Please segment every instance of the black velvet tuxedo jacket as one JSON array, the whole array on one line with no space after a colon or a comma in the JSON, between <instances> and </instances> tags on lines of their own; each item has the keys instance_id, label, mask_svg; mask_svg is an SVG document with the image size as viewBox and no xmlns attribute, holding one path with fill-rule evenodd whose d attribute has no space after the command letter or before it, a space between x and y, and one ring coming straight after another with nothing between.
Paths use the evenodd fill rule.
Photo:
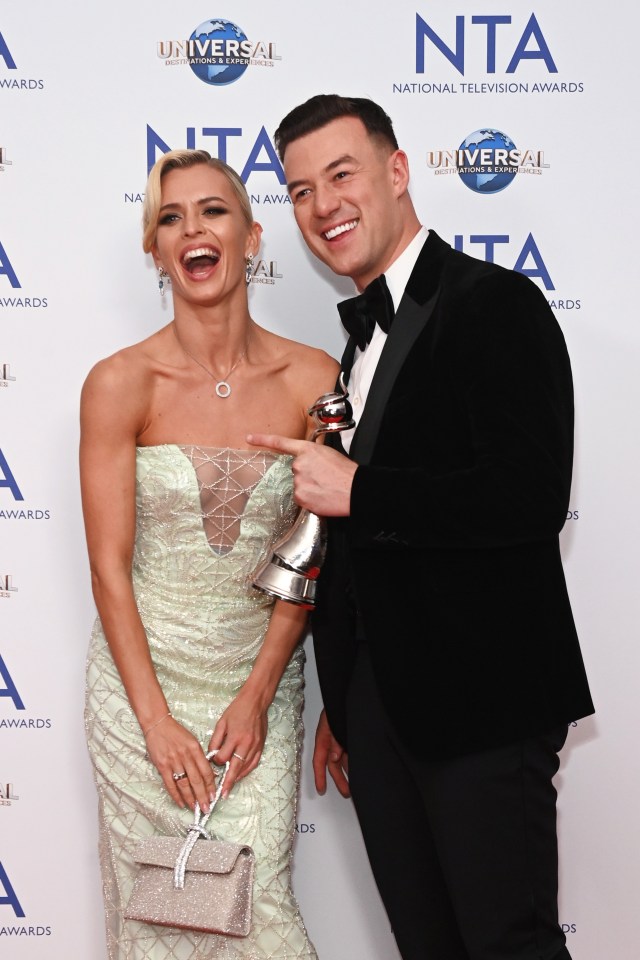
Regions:
<instances>
[{"instance_id":1,"label":"black velvet tuxedo jacket","mask_svg":"<svg viewBox=\"0 0 640 960\"><path fill-rule=\"evenodd\" d=\"M349 454L360 465L354 477L350 517L330 519L328 555L318 585L318 600L312 623L320 683L330 725L338 741L348 749L345 700L360 632L365 635L382 699L399 736L418 756L435 758L459 755L542 733L593 711L561 564L558 535L567 517L573 456L573 398L570 365L562 333L542 293L527 277L454 251L431 231L412 273L379 362ZM342 368L349 373L356 345L348 342Z\"/></svg>"}]
</instances>

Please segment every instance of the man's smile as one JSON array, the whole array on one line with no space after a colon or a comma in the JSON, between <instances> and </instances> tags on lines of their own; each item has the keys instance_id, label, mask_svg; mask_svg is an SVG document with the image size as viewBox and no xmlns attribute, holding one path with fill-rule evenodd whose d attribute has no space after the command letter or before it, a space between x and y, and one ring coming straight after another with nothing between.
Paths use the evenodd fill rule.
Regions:
<instances>
[{"instance_id":1,"label":"man's smile","mask_svg":"<svg viewBox=\"0 0 640 960\"><path fill-rule=\"evenodd\" d=\"M323 233L322 236L327 240L332 240L336 237L346 232L354 230L359 225L359 219L353 220L336 226Z\"/></svg>"}]
</instances>

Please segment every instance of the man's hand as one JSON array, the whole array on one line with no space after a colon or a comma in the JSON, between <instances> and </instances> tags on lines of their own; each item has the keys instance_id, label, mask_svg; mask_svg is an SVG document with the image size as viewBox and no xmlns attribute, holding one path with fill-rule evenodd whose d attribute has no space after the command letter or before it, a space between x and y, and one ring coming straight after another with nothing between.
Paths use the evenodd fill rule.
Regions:
<instances>
[{"instance_id":1,"label":"man's hand","mask_svg":"<svg viewBox=\"0 0 640 960\"><path fill-rule=\"evenodd\" d=\"M326 790L326 771L328 770L340 794L346 798L350 797L350 791L348 779L348 758L343 749L333 736L329 727L325 711L323 710L320 716L316 733L313 760L313 765L316 789L320 794L324 794Z\"/></svg>"},{"instance_id":2,"label":"man's hand","mask_svg":"<svg viewBox=\"0 0 640 960\"><path fill-rule=\"evenodd\" d=\"M329 517L348 516L350 512L350 498L353 479L358 465L334 449L309 441L292 439L276 435L251 434L246 438L250 444L271 449L294 457L292 468L294 479L294 494L296 502L301 506L320 516Z\"/></svg>"}]
</instances>

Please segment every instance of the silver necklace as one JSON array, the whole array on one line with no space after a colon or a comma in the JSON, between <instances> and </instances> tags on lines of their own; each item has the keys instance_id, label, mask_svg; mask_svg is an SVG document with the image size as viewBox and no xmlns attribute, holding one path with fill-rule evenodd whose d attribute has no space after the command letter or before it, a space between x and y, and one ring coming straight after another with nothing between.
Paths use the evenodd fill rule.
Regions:
<instances>
[{"instance_id":1,"label":"silver necklace","mask_svg":"<svg viewBox=\"0 0 640 960\"><path fill-rule=\"evenodd\" d=\"M248 348L248 340L243 351L224 377L219 379L183 345L178 336L177 331L174 324L174 332L177 341L184 353L203 369L206 374L216 383L215 392L218 397L224 399L228 398L233 390L227 380L231 375L245 356Z\"/></svg>"}]
</instances>

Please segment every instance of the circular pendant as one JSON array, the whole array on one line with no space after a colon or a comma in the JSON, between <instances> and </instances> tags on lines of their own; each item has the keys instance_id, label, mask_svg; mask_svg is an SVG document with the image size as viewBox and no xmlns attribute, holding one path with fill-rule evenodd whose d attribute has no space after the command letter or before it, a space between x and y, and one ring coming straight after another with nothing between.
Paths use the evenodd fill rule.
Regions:
<instances>
[{"instance_id":1,"label":"circular pendant","mask_svg":"<svg viewBox=\"0 0 640 960\"><path fill-rule=\"evenodd\" d=\"M222 398L226 398L230 396L231 392L231 387L226 381L222 380L216 384L215 391L218 397Z\"/></svg>"}]
</instances>

